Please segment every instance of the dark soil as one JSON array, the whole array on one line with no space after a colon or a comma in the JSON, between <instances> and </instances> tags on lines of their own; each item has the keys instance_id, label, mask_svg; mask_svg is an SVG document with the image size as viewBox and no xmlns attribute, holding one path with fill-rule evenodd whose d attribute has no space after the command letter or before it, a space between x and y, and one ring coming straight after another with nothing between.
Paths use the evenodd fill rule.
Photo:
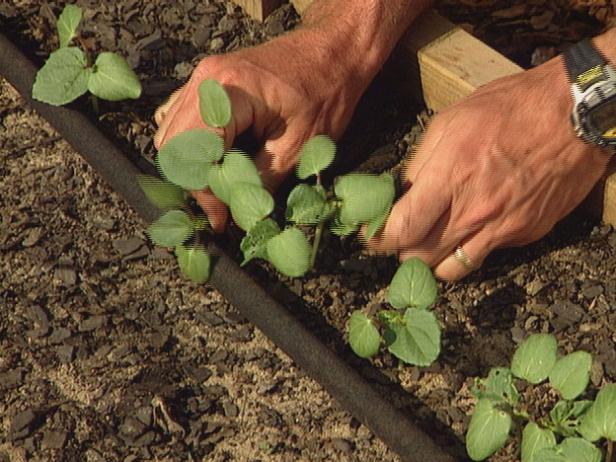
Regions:
<instances>
[{"instance_id":1,"label":"dark soil","mask_svg":"<svg viewBox=\"0 0 616 462\"><path fill-rule=\"evenodd\" d=\"M4 81L0 87L0 268L0 449L0 461L199 461L319 461L323 460L394 461L398 458L299 370L211 288L183 281L169 252L151 246L144 237L144 224L46 124L24 106ZM326 238L316 272L300 280L281 279L264 265L254 264L248 268L327 342L440 442L458 453L473 402L469 387L492 366L507 364L516 344L530 332L554 332L564 352L582 348L595 356L589 397L604 383L616 381L616 277L616 232L586 216L581 211L570 216L542 241L522 249L502 251L492 256L482 269L459 284L444 284L435 310L444 327L443 353L439 361L428 369L403 365L385 352L369 363L355 359L346 346L343 335L350 310L384 302L386 287L397 265L393 259L369 257L354 241ZM79 1L88 11L84 28L93 49L117 50L127 56L144 82L145 96L137 102L102 105L102 127L132 154L152 158L153 111L172 89L179 87L200 57L251 45L293 27L298 17L287 5L259 26L226 1L133 2ZM421 133L417 107L405 100L390 68L371 87L342 145L347 158L369 158L358 168L371 171L394 170ZM0 2L0 23L40 61L57 45L52 14L60 11L56 2ZM450 10L481 32L483 26L510 31L493 14L501 7L492 1L492 7ZM518 27L535 29L530 20L554 3L535 2L518 17ZM555 399L551 394L525 389L532 408L541 408ZM496 462L516 460L514 443L493 458ZM587 31L601 25L576 12ZM355 162L342 160L338 170L350 169ZM512 55L529 56L518 47ZM553 46L538 40L532 47Z\"/></svg>"}]
</instances>

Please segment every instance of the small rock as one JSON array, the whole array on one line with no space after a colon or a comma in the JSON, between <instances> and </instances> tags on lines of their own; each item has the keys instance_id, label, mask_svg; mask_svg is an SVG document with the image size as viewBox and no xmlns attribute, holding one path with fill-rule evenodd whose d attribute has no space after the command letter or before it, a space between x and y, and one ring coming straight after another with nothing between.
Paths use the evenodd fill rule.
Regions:
<instances>
[{"instance_id":1,"label":"small rock","mask_svg":"<svg viewBox=\"0 0 616 462\"><path fill-rule=\"evenodd\" d=\"M234 404L230 402L227 402L223 403L223 409L225 416L230 417L237 417L239 413L239 407Z\"/></svg>"},{"instance_id":2,"label":"small rock","mask_svg":"<svg viewBox=\"0 0 616 462\"><path fill-rule=\"evenodd\" d=\"M134 416L146 426L149 427L152 425L152 408L149 406L143 406L139 408L136 411Z\"/></svg>"},{"instance_id":3,"label":"small rock","mask_svg":"<svg viewBox=\"0 0 616 462\"><path fill-rule=\"evenodd\" d=\"M199 50L203 48L212 35L212 31L211 27L198 27L197 31L192 37L191 41L194 46Z\"/></svg>"},{"instance_id":4,"label":"small rock","mask_svg":"<svg viewBox=\"0 0 616 462\"><path fill-rule=\"evenodd\" d=\"M209 358L209 363L213 364L217 364L218 363L223 362L227 359L228 353L227 351L220 349L222 350L218 350L212 354Z\"/></svg>"},{"instance_id":5,"label":"small rock","mask_svg":"<svg viewBox=\"0 0 616 462\"><path fill-rule=\"evenodd\" d=\"M596 387L600 386L604 376L604 371L603 366L600 360L596 359L593 362L590 373L590 379L593 385Z\"/></svg>"},{"instance_id":6,"label":"small rock","mask_svg":"<svg viewBox=\"0 0 616 462\"><path fill-rule=\"evenodd\" d=\"M582 293L585 298L591 300L595 298L604 293L604 288L599 284L594 284L589 286L582 289Z\"/></svg>"},{"instance_id":7,"label":"small rock","mask_svg":"<svg viewBox=\"0 0 616 462\"><path fill-rule=\"evenodd\" d=\"M343 438L333 438L331 441L332 447L336 450L341 452L345 454L351 454L353 450L353 446L351 442Z\"/></svg>"},{"instance_id":8,"label":"small rock","mask_svg":"<svg viewBox=\"0 0 616 462\"><path fill-rule=\"evenodd\" d=\"M192 73L194 66L190 62L184 61L177 64L174 68L174 74L178 80L184 80L188 78Z\"/></svg>"},{"instance_id":9,"label":"small rock","mask_svg":"<svg viewBox=\"0 0 616 462\"><path fill-rule=\"evenodd\" d=\"M125 256L130 254L138 250L144 245L144 241L141 239L136 237L132 237L127 239L117 239L113 241L113 247L120 255Z\"/></svg>"},{"instance_id":10,"label":"small rock","mask_svg":"<svg viewBox=\"0 0 616 462\"><path fill-rule=\"evenodd\" d=\"M534 280L525 285L525 289L528 295L530 296L534 296L538 294L546 285L545 283L540 280L542 279L536 278Z\"/></svg>"},{"instance_id":11,"label":"small rock","mask_svg":"<svg viewBox=\"0 0 616 462\"><path fill-rule=\"evenodd\" d=\"M41 444L41 450L52 449L59 449L63 448L66 443L67 437L68 435L66 431L56 431L48 430L44 432Z\"/></svg>"},{"instance_id":12,"label":"small rock","mask_svg":"<svg viewBox=\"0 0 616 462\"><path fill-rule=\"evenodd\" d=\"M162 33L160 29L155 29L152 33L140 39L137 43L138 49L155 50L160 48L164 46L165 42L162 38Z\"/></svg>"},{"instance_id":13,"label":"small rock","mask_svg":"<svg viewBox=\"0 0 616 462\"><path fill-rule=\"evenodd\" d=\"M191 377L197 382L201 383L207 380L211 377L213 373L209 368L205 367L194 367L190 366L186 368L187 374Z\"/></svg>"},{"instance_id":14,"label":"small rock","mask_svg":"<svg viewBox=\"0 0 616 462\"><path fill-rule=\"evenodd\" d=\"M106 324L107 320L107 316L103 315L96 315L88 318L82 321L79 326L79 332L89 332L98 329L102 327Z\"/></svg>"},{"instance_id":15,"label":"small rock","mask_svg":"<svg viewBox=\"0 0 616 462\"><path fill-rule=\"evenodd\" d=\"M550 321L550 323L557 332L565 329L580 322L585 314L585 310L580 306L565 300L559 300L561 301L556 301L551 305L549 309L555 316Z\"/></svg>"},{"instance_id":16,"label":"small rock","mask_svg":"<svg viewBox=\"0 0 616 462\"><path fill-rule=\"evenodd\" d=\"M213 39L210 43L210 51L213 52L217 52L223 49L225 45L224 41L222 38L218 37Z\"/></svg>"},{"instance_id":17,"label":"small rock","mask_svg":"<svg viewBox=\"0 0 616 462\"><path fill-rule=\"evenodd\" d=\"M43 234L43 228L39 227L34 228L29 228L25 233L25 237L22 241L22 245L25 247L29 247L33 246L38 243L41 238Z\"/></svg>"},{"instance_id":18,"label":"small rock","mask_svg":"<svg viewBox=\"0 0 616 462\"><path fill-rule=\"evenodd\" d=\"M132 442L132 445L136 447L145 447L149 446L155 441L156 437L156 433L153 431L147 431L147 432Z\"/></svg>"},{"instance_id":19,"label":"small rock","mask_svg":"<svg viewBox=\"0 0 616 462\"><path fill-rule=\"evenodd\" d=\"M130 261L148 257L150 253L149 249L148 247L144 245L136 251L127 256L123 257L123 261Z\"/></svg>"},{"instance_id":20,"label":"small rock","mask_svg":"<svg viewBox=\"0 0 616 462\"><path fill-rule=\"evenodd\" d=\"M237 27L238 23L236 19L229 16L225 16L219 21L218 26L218 30L219 30L225 33L231 32Z\"/></svg>"},{"instance_id":21,"label":"small rock","mask_svg":"<svg viewBox=\"0 0 616 462\"><path fill-rule=\"evenodd\" d=\"M54 328L51 334L48 338L48 342L51 344L56 344L61 343L65 340L71 337L71 332L68 328L62 327Z\"/></svg>"},{"instance_id":22,"label":"small rock","mask_svg":"<svg viewBox=\"0 0 616 462\"><path fill-rule=\"evenodd\" d=\"M112 218L108 217L98 217L94 220L94 224L99 228L105 231L110 231L114 229L115 227L115 222Z\"/></svg>"},{"instance_id":23,"label":"small rock","mask_svg":"<svg viewBox=\"0 0 616 462\"><path fill-rule=\"evenodd\" d=\"M15 387L21 384L23 380L25 373L24 369L18 368L19 369L14 369L0 374L0 388L6 389Z\"/></svg>"},{"instance_id":24,"label":"small rock","mask_svg":"<svg viewBox=\"0 0 616 462\"><path fill-rule=\"evenodd\" d=\"M151 253L151 258L155 259L168 260L173 259L175 258L172 253L167 250L167 249L160 247L155 247Z\"/></svg>"},{"instance_id":25,"label":"small rock","mask_svg":"<svg viewBox=\"0 0 616 462\"><path fill-rule=\"evenodd\" d=\"M120 426L119 429L122 436L129 440L136 440L139 436L143 435L146 430L146 425L140 421L133 417L127 417L124 421Z\"/></svg>"},{"instance_id":26,"label":"small rock","mask_svg":"<svg viewBox=\"0 0 616 462\"><path fill-rule=\"evenodd\" d=\"M54 270L54 278L60 281L64 286L68 287L75 286L77 279L77 274L74 268L69 266L60 266Z\"/></svg>"},{"instance_id":27,"label":"small rock","mask_svg":"<svg viewBox=\"0 0 616 462\"><path fill-rule=\"evenodd\" d=\"M213 327L220 325L224 323L223 319L213 313L209 311L203 312L198 312L195 316L197 320L206 324Z\"/></svg>"},{"instance_id":28,"label":"small rock","mask_svg":"<svg viewBox=\"0 0 616 462\"><path fill-rule=\"evenodd\" d=\"M526 334L525 330L520 327L516 325L517 326L514 326L510 329L512 341L516 344L519 344L524 338Z\"/></svg>"},{"instance_id":29,"label":"small rock","mask_svg":"<svg viewBox=\"0 0 616 462\"><path fill-rule=\"evenodd\" d=\"M32 409L28 409L17 414L11 419L10 426L9 430L10 438L14 440L23 438L27 436L31 433L33 425L36 419L36 415Z\"/></svg>"},{"instance_id":30,"label":"small rock","mask_svg":"<svg viewBox=\"0 0 616 462\"><path fill-rule=\"evenodd\" d=\"M72 362L74 355L75 347L71 345L63 345L56 348L56 355L61 364L68 364Z\"/></svg>"}]
</instances>

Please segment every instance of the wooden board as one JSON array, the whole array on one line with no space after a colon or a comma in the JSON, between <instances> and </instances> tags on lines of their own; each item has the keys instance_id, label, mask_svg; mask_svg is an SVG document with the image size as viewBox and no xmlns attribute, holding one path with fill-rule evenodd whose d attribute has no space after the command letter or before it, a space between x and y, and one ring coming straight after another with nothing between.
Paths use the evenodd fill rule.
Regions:
<instances>
[{"instance_id":1,"label":"wooden board","mask_svg":"<svg viewBox=\"0 0 616 462\"><path fill-rule=\"evenodd\" d=\"M420 86L423 98L429 108L438 111L458 101L486 83L501 77L524 70L481 41L433 11L428 11L416 19L402 39L399 47L406 55L407 64L415 76L409 84L415 86ZM604 222L616 226L616 159L603 180L596 187L586 205L600 214ZM306 10L312 0L290 0L301 15Z\"/></svg>"},{"instance_id":2,"label":"wooden board","mask_svg":"<svg viewBox=\"0 0 616 462\"><path fill-rule=\"evenodd\" d=\"M260 22L264 21L267 16L282 4L282 0L232 0L237 4L242 7L245 13Z\"/></svg>"}]
</instances>

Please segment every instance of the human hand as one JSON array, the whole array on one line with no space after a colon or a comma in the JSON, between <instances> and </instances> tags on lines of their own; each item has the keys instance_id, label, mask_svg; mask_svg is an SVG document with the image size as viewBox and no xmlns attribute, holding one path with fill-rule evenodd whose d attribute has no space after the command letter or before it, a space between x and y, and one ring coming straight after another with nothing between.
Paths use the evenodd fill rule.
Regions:
<instances>
[{"instance_id":1,"label":"human hand","mask_svg":"<svg viewBox=\"0 0 616 462\"><path fill-rule=\"evenodd\" d=\"M343 57L338 56L324 45L326 38L309 30L301 29L256 47L242 50L226 55L207 57L199 63L188 82L157 110L155 118L159 128L155 137L155 144L158 149L174 136L189 129L206 128L199 111L198 85L205 79L214 79L223 84L231 100L233 111L232 121L223 131L217 130L224 138L227 149L231 146L236 136L250 128L262 147L255 160L265 186L271 190L275 188L296 164L297 156L303 143L316 134L327 134L335 138L340 136L348 123L357 102L370 80L354 78L353 65L348 65ZM228 215L226 207L209 190L192 192L194 197L207 214L215 231L223 231Z\"/></svg>"},{"instance_id":2,"label":"human hand","mask_svg":"<svg viewBox=\"0 0 616 462\"><path fill-rule=\"evenodd\" d=\"M369 247L378 252L398 252L401 260L417 256L433 267L436 275L443 280L457 280L479 267L490 252L497 248L525 245L542 237L550 231L556 222L572 211L586 196L606 169L610 156L607 152L584 142L575 136L570 120L572 103L563 63L560 56L535 69L498 80L480 89L464 100L439 114L430 125L420 146L404 173L409 189L395 205L382 233L368 242ZM462 247L462 255L453 256L458 247Z\"/></svg>"}]
</instances>

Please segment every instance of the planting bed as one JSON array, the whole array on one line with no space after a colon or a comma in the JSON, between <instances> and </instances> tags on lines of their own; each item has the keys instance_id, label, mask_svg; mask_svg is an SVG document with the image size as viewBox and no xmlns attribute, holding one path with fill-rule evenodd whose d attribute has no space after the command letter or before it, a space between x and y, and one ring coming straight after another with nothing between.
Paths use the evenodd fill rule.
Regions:
<instances>
[{"instance_id":1,"label":"planting bed","mask_svg":"<svg viewBox=\"0 0 616 462\"><path fill-rule=\"evenodd\" d=\"M0 357L0 459L53 461L144 460L398 460L397 456L339 406L244 319L213 289L184 282L169 254L146 243L143 223L44 122L21 104L18 95L3 81L0 88L0 209L1 216ZM265 266L251 265L248 270L325 342L453 454L464 457L460 443L473 402L469 391L475 377L485 375L491 366L507 364L514 347L527 332L555 332L564 350L583 349L595 354L591 394L603 383L616 381L616 279L616 234L611 228L574 213L544 240L527 248L500 252L463 283L444 285L435 311L444 326L443 354L435 365L423 369L401 365L387 353L369 363L355 359L346 346L342 334L351 309L384 302L384 290L397 264L393 259L368 257L355 242L326 239L315 272L300 280L281 280ZM152 159L153 110L187 75L198 57L253 44L293 26L297 17L288 5L279 10L261 26L250 21L228 2L133 2L79 2L89 10L86 25L93 47L125 53L144 81L145 96L137 102L102 105L102 125L127 151ZM393 72L385 72L370 90L342 146L346 156L339 169L351 169L371 152L375 153L357 168L373 171L395 169L420 134L416 108L404 102ZM37 2L0 2L0 23L39 60L55 46L54 24L47 9ZM540 392L531 398L533 408L544 409L556 396ZM515 447L511 444L492 460L515 460ZM541 4L525 15L541 15ZM186 430L174 432L174 421Z\"/></svg>"}]
</instances>

